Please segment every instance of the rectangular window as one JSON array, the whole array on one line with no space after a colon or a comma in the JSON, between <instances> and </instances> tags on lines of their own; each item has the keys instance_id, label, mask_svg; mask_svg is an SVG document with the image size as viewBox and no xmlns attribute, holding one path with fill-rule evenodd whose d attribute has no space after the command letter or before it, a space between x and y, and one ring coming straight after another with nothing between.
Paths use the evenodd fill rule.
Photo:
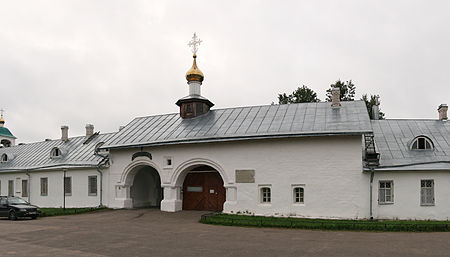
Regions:
<instances>
[{"instance_id":1,"label":"rectangular window","mask_svg":"<svg viewBox=\"0 0 450 257\"><path fill-rule=\"evenodd\" d=\"M432 205L434 205L435 201L434 194L434 180L421 180L421 205L427 206Z\"/></svg>"},{"instance_id":2,"label":"rectangular window","mask_svg":"<svg viewBox=\"0 0 450 257\"><path fill-rule=\"evenodd\" d=\"M393 181L379 181L379 195L378 200L379 204L385 204L392 203L394 202L393 197Z\"/></svg>"},{"instance_id":3,"label":"rectangular window","mask_svg":"<svg viewBox=\"0 0 450 257\"><path fill-rule=\"evenodd\" d=\"M28 180L22 180L22 197L28 197Z\"/></svg>"},{"instance_id":4,"label":"rectangular window","mask_svg":"<svg viewBox=\"0 0 450 257\"><path fill-rule=\"evenodd\" d=\"M14 180L9 180L8 183L8 196L14 196Z\"/></svg>"},{"instance_id":5,"label":"rectangular window","mask_svg":"<svg viewBox=\"0 0 450 257\"><path fill-rule=\"evenodd\" d=\"M40 178L40 195L43 196L47 196L48 194L48 178Z\"/></svg>"},{"instance_id":6,"label":"rectangular window","mask_svg":"<svg viewBox=\"0 0 450 257\"><path fill-rule=\"evenodd\" d=\"M97 194L97 176L89 176L88 179L88 195L91 196L96 196Z\"/></svg>"},{"instance_id":7,"label":"rectangular window","mask_svg":"<svg viewBox=\"0 0 450 257\"><path fill-rule=\"evenodd\" d=\"M263 187L260 189L261 199L261 203L271 203L271 188L267 187Z\"/></svg>"},{"instance_id":8,"label":"rectangular window","mask_svg":"<svg viewBox=\"0 0 450 257\"><path fill-rule=\"evenodd\" d=\"M71 177L65 177L64 180L64 192L66 196L71 196L72 194L72 188Z\"/></svg>"},{"instance_id":9,"label":"rectangular window","mask_svg":"<svg viewBox=\"0 0 450 257\"><path fill-rule=\"evenodd\" d=\"M302 187L294 187L293 193L294 195L293 194L294 203L304 203L304 188Z\"/></svg>"}]
</instances>

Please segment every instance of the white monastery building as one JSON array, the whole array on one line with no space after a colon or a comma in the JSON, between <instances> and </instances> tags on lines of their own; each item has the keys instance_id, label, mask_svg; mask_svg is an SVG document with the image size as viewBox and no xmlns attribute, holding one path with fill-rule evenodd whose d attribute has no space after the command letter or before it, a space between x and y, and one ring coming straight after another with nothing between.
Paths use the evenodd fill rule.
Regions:
<instances>
[{"instance_id":1,"label":"white monastery building","mask_svg":"<svg viewBox=\"0 0 450 257\"><path fill-rule=\"evenodd\" d=\"M113 208L155 207L168 212L187 210L206 210L233 213L321 218L366 219L425 219L448 220L450 215L450 125L447 121L447 105L439 105L439 120L370 120L365 103L361 101L340 102L339 89L334 89L332 102L255 106L221 109L213 109L214 104L200 94L204 76L195 63L198 41L195 35L192 42L194 55L193 67L186 74L190 94L177 101L180 113L135 118L119 132L106 134L94 133L93 125L86 125L86 136L69 137L67 126L61 126L62 138L15 146L14 137L4 125L3 114L0 123L0 137L3 146L0 150L0 194L20 196L41 207L74 207L105 206Z\"/></svg>"}]
</instances>

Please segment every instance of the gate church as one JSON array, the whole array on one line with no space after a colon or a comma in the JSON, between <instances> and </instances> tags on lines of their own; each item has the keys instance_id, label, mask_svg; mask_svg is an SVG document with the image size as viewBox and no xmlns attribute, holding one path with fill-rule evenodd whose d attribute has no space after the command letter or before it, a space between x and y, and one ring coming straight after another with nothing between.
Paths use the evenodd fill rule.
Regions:
<instances>
[{"instance_id":1,"label":"gate church","mask_svg":"<svg viewBox=\"0 0 450 257\"><path fill-rule=\"evenodd\" d=\"M68 137L68 128L63 125L61 139L0 148L0 191L2 195L17 195L43 207L79 207L103 205L112 208L130 208L155 207L168 212L184 210L203 210L262 215L276 215L321 218L337 218L356 219L361 218L440 219L444 220L450 218L450 165L450 126L447 120L447 105L439 106L439 120L378 120L370 121L365 103L361 101L341 102L339 89L332 90L332 102L253 106L221 109L213 109L214 104L200 93L204 77L197 65L197 46L201 42L195 35L190 43L193 49L193 64L186 74L189 94L175 102L179 107L179 113L135 118L118 132L107 134L94 133L93 125L86 125L86 136Z\"/></svg>"}]
</instances>

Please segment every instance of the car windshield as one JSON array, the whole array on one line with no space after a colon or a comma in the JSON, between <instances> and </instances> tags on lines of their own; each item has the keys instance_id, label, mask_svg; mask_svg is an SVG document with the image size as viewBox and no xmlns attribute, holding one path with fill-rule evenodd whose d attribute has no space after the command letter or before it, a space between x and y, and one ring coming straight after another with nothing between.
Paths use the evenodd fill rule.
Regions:
<instances>
[{"instance_id":1,"label":"car windshield","mask_svg":"<svg viewBox=\"0 0 450 257\"><path fill-rule=\"evenodd\" d=\"M29 204L26 201L20 198L16 197L12 197L8 198L9 205L10 204Z\"/></svg>"}]
</instances>

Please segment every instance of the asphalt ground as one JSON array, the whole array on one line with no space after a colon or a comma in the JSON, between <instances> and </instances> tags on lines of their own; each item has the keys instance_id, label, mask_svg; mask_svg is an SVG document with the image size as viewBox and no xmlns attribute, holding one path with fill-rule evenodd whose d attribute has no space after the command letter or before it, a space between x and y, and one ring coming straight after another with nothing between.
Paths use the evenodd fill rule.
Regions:
<instances>
[{"instance_id":1,"label":"asphalt ground","mask_svg":"<svg viewBox=\"0 0 450 257\"><path fill-rule=\"evenodd\" d=\"M79 215L39 218L35 220L22 220L16 221L0 220L0 256L450 256L450 233L356 232L314 231L290 229L251 228L208 225L199 223L200 216L205 212L189 211L167 213L154 209L138 209L134 210L109 210Z\"/></svg>"}]
</instances>

